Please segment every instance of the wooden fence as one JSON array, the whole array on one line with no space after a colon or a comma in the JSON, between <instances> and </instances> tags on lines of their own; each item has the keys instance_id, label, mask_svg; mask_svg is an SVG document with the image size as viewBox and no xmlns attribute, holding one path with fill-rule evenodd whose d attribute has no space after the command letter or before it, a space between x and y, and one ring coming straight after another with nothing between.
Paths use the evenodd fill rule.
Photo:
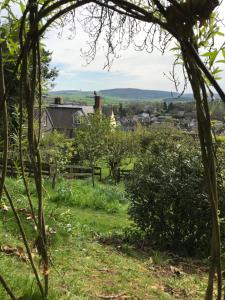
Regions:
<instances>
[{"instance_id":1,"label":"wooden fence","mask_svg":"<svg viewBox=\"0 0 225 300\"><path fill-rule=\"evenodd\" d=\"M21 171L21 168L20 163L14 160L10 159L8 159L7 164L7 175L10 176L14 177L18 175ZM33 177L34 175L34 170L32 164L28 161L23 161L24 171L28 176ZM50 165L46 163L42 163L42 175L48 177L52 176L51 175L51 167ZM0 160L0 170L2 170L3 165L3 161L1 158Z\"/></svg>"},{"instance_id":2,"label":"wooden fence","mask_svg":"<svg viewBox=\"0 0 225 300\"><path fill-rule=\"evenodd\" d=\"M102 171L100 167L95 167L72 165L66 165L61 173L62 176L69 179L70 178L81 178L79 179L91 177L98 176L100 181L101 181L102 177ZM11 159L8 159L7 164L7 175L10 176L14 177L21 173L20 171L21 171L20 163L15 160ZM47 177L51 177L55 175L55 170L54 166L51 165L43 162L42 165L42 175ZM32 164L28 161L24 161L23 164L26 175L32 177L34 176L34 170ZM0 157L0 170L2 170L3 165L3 161Z\"/></svg>"},{"instance_id":3,"label":"wooden fence","mask_svg":"<svg viewBox=\"0 0 225 300\"><path fill-rule=\"evenodd\" d=\"M68 179L84 179L89 177L92 178L93 186L94 184L94 178L97 177L101 182L102 178L102 171L101 167L95 167L75 165L66 165L62 171L60 173L61 176ZM14 177L21 173L21 170L20 163L15 160L11 159L8 159L7 168L7 175L10 176ZM51 165L43 162L42 165L42 175L46 177L54 177L55 175L55 170L54 166ZM126 170L118 168L117 178L117 182L120 182L121 180L128 179L132 171L133 170ZM23 162L24 168L24 170L27 176L32 177L34 176L34 170L32 165L29 161L25 161ZM2 169L3 165L3 161L0 157L0 172Z\"/></svg>"},{"instance_id":4,"label":"wooden fence","mask_svg":"<svg viewBox=\"0 0 225 300\"><path fill-rule=\"evenodd\" d=\"M100 181L101 181L102 177L102 172L101 167L93 167L93 168L88 166L70 165L68 165L64 167L64 171L62 173L63 176L67 178L85 178L89 177L98 176Z\"/></svg>"},{"instance_id":5,"label":"wooden fence","mask_svg":"<svg viewBox=\"0 0 225 300\"><path fill-rule=\"evenodd\" d=\"M129 170L121 169L119 167L117 177L117 181L120 182L121 180L128 179L131 174L132 170Z\"/></svg>"}]
</instances>

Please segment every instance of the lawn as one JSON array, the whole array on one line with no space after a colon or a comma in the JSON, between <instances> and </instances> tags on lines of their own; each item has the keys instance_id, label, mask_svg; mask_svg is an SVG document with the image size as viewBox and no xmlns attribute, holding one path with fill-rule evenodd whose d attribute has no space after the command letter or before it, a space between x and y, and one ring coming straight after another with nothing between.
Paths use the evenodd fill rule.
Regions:
<instances>
[{"instance_id":1,"label":"lawn","mask_svg":"<svg viewBox=\"0 0 225 300\"><path fill-rule=\"evenodd\" d=\"M146 248L139 249L115 236L122 236L125 229L132 226L132 222L128 219L127 212L128 205L123 185L114 186L98 183L94 189L89 181L79 181L72 180L59 182L55 191L52 191L50 183L45 182L44 186L45 208L50 244L50 256L51 260L49 300L80 299L204 299L204 294L207 278L204 267L201 262L178 258ZM16 256L6 255L5 251L0 251L0 266L1 272L20 299L41 299L37 291L33 275L28 264ZM23 246L20 235L14 223L12 212L5 199L0 208L0 245L2 250L5 246ZM21 181L8 179L7 184L25 227L31 244L33 243L34 229L26 207L26 199L24 189ZM0 300L9 298L0 286ZM35 192L31 182L31 192L33 200L36 201Z\"/></svg>"}]
</instances>

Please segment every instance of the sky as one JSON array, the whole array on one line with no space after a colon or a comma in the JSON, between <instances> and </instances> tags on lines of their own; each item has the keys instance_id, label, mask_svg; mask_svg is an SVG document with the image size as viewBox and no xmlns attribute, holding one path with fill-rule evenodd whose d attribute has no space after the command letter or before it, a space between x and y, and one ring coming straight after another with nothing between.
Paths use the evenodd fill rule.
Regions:
<instances>
[{"instance_id":1,"label":"sky","mask_svg":"<svg viewBox=\"0 0 225 300\"><path fill-rule=\"evenodd\" d=\"M95 59L91 64L87 64L84 58L81 54L81 49L87 49L88 37L78 25L76 36L71 39L71 32L67 26L59 38L59 29L53 28L46 33L44 41L45 45L52 53L52 61L51 65L59 70L59 75L55 82L54 90L75 90L90 91L117 88L134 88L160 90L175 91L174 83L168 78L169 73L172 69L172 65L174 60L174 56L172 52L169 48L163 56L160 51L156 49L151 53L136 51L132 45L127 50L119 52L119 58L115 60L110 70L104 69L104 65L106 61L104 53L103 45L100 45ZM219 83L225 91L225 72L222 72L222 78ZM225 16L225 0L223 0L221 11L221 17ZM181 72L178 68L177 75L182 83L182 72ZM181 83L179 91L182 91L183 87ZM190 86L185 92L190 92ZM221 66L225 70L225 64Z\"/></svg>"}]
</instances>

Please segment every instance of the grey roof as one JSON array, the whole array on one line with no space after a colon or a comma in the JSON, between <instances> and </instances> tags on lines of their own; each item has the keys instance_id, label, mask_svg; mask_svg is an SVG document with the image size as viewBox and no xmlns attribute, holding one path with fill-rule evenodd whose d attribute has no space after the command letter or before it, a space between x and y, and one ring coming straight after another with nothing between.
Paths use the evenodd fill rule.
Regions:
<instances>
[{"instance_id":1,"label":"grey roof","mask_svg":"<svg viewBox=\"0 0 225 300\"><path fill-rule=\"evenodd\" d=\"M74 128L73 121L73 115L76 113L81 116L87 117L85 116L90 113L94 113L94 111L93 107L89 106L85 106L69 105L64 104L62 105L50 105L47 109L49 115L52 121L53 127L53 128L58 129L72 129Z\"/></svg>"},{"instance_id":2,"label":"grey roof","mask_svg":"<svg viewBox=\"0 0 225 300\"><path fill-rule=\"evenodd\" d=\"M84 106L82 107L84 114L88 115L89 114L94 114L94 107L92 106Z\"/></svg>"},{"instance_id":3,"label":"grey roof","mask_svg":"<svg viewBox=\"0 0 225 300\"><path fill-rule=\"evenodd\" d=\"M106 117L111 117L113 110L112 106L103 106L102 109L102 114Z\"/></svg>"},{"instance_id":4,"label":"grey roof","mask_svg":"<svg viewBox=\"0 0 225 300\"><path fill-rule=\"evenodd\" d=\"M65 103L67 104L51 104L47 107L50 108L48 107L59 108L68 108L73 109L73 108L77 109L81 109L87 107L91 107L93 106L78 105L70 103Z\"/></svg>"}]
</instances>

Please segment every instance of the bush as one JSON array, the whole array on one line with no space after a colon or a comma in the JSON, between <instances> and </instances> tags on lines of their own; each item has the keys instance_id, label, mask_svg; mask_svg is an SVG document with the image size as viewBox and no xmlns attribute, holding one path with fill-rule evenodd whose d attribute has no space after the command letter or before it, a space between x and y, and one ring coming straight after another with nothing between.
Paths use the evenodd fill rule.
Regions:
<instances>
[{"instance_id":1,"label":"bush","mask_svg":"<svg viewBox=\"0 0 225 300\"><path fill-rule=\"evenodd\" d=\"M159 134L158 139L152 139L145 154L137 161L131 180L125 184L130 200L129 214L136 223L145 233L147 239L151 241L153 245L162 250L167 250L172 251L178 254L194 256L205 255L209 255L209 249L211 232L211 213L207 195L207 188L200 159L198 150L196 146L192 145L191 141L181 136L179 139L173 139L172 135L165 144L165 140L161 143ZM224 188L220 186L220 212L223 217L225 210ZM222 223L222 233L224 233L224 227Z\"/></svg>"}]
</instances>

